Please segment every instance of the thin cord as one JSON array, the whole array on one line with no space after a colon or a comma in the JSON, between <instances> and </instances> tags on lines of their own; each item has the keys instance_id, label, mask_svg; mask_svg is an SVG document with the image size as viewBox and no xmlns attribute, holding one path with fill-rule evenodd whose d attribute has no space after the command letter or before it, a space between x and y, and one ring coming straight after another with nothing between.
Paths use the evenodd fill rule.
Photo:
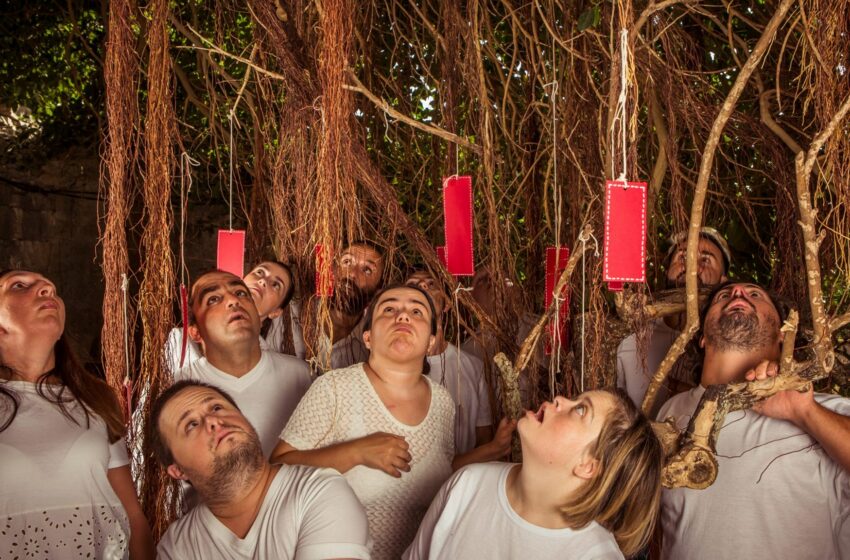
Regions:
<instances>
[{"instance_id":1,"label":"thin cord","mask_svg":"<svg viewBox=\"0 0 850 560\"><path fill-rule=\"evenodd\" d=\"M465 287L458 282L457 286L453 293L454 306L455 310L456 324L457 347L456 358L457 362L456 367L457 374L456 379L456 387L458 398L458 407L462 410L461 385L460 379L461 377L461 361L460 338L460 323L459 300L459 291L464 291L469 292L473 291L473 287Z\"/></svg>"},{"instance_id":2,"label":"thin cord","mask_svg":"<svg viewBox=\"0 0 850 560\"><path fill-rule=\"evenodd\" d=\"M629 33L627 29L621 29L620 34L620 90L614 117L611 124L611 128L609 132L610 145L612 153L614 149L614 130L618 121L620 121L621 153L622 169L620 174L616 180L627 184L627 128L626 111L628 76L628 45ZM615 158L611 157L611 177L615 177L616 173L615 166Z\"/></svg>"},{"instance_id":3,"label":"thin cord","mask_svg":"<svg viewBox=\"0 0 850 560\"><path fill-rule=\"evenodd\" d=\"M598 241L591 232L586 235L582 232L579 237L582 247L582 274L580 310L581 316L581 349L580 372L580 392L583 393L585 384L585 298L586 276L586 264L585 260L586 244L588 238L593 239L594 243L594 253L595 257L599 258Z\"/></svg>"},{"instance_id":4,"label":"thin cord","mask_svg":"<svg viewBox=\"0 0 850 560\"><path fill-rule=\"evenodd\" d=\"M229 200L228 204L229 210L229 230L233 232L233 205L232 201L233 193L233 153L234 149L233 138L233 112L231 111L228 116L229 126Z\"/></svg>"},{"instance_id":5,"label":"thin cord","mask_svg":"<svg viewBox=\"0 0 850 560\"><path fill-rule=\"evenodd\" d=\"M184 286L187 282L187 268L185 264L185 239L186 213L188 205L188 198L193 182L190 168L199 166L199 162L191 157L186 152L182 152L180 160L180 183L181 187L180 196L180 231L179 238L180 260L180 270L181 282ZM184 179L186 184L184 190Z\"/></svg>"}]
</instances>

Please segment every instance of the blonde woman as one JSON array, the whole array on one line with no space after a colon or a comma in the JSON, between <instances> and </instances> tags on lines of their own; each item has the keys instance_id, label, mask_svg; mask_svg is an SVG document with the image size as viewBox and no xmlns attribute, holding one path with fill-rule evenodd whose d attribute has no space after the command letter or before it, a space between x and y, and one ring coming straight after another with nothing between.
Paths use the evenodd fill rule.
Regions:
<instances>
[{"instance_id":1,"label":"blonde woman","mask_svg":"<svg viewBox=\"0 0 850 560\"><path fill-rule=\"evenodd\" d=\"M428 294L419 288L398 286L385 289L376 295L365 316L363 340L370 353L367 362L325 373L311 386L291 417L272 456L272 461L334 468L344 475L365 508L374 545L372 556L373 560L397 559L411 541L428 506L441 485L450 475L453 455L454 405L448 391L422 374L427 372L427 353L435 341L436 326L434 305Z\"/></svg>"},{"instance_id":2,"label":"blonde woman","mask_svg":"<svg viewBox=\"0 0 850 560\"><path fill-rule=\"evenodd\" d=\"M523 453L522 464L494 463L472 465L457 472L442 488L428 510L413 543L404 555L405 559L505 558L564 559L618 559L635 554L647 543L656 518L660 497L661 446L648 423L623 391L587 391L574 400L558 397L552 402L544 403L536 413L529 411L518 423Z\"/></svg>"},{"instance_id":3,"label":"blonde woman","mask_svg":"<svg viewBox=\"0 0 850 560\"><path fill-rule=\"evenodd\" d=\"M0 558L154 558L150 529L138 501L131 477L124 436L125 427L118 403L109 386L82 368L69 347L64 334L65 308L53 282L38 273L16 270L0 272L0 519Z\"/></svg>"}]
</instances>

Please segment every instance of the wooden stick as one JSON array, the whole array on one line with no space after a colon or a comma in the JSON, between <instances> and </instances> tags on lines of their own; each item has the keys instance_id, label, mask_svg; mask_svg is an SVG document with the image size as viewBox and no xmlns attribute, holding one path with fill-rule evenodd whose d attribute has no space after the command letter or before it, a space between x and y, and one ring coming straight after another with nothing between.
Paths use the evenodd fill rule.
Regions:
<instances>
[{"instance_id":1,"label":"wooden stick","mask_svg":"<svg viewBox=\"0 0 850 560\"><path fill-rule=\"evenodd\" d=\"M711 129L703 154L691 209L686 258L686 293L687 317L685 329L676 339L651 380L642 404L643 413L649 414L652 409L658 390L675 362L684 351L687 344L697 331L699 326L697 262L698 246L703 218L703 210L714 159L721 135L750 77L757 67L794 0L782 0L738 75Z\"/></svg>"}]
</instances>

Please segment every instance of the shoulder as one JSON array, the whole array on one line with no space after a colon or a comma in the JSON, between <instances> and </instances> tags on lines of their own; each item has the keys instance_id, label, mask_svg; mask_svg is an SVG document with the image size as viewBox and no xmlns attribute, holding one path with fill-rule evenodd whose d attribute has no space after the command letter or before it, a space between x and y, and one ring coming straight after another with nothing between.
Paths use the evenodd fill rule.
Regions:
<instances>
[{"instance_id":1,"label":"shoulder","mask_svg":"<svg viewBox=\"0 0 850 560\"><path fill-rule=\"evenodd\" d=\"M208 371L209 371L207 359L204 356L199 359L194 361L175 371L174 376L175 381L186 379L194 379L203 380L208 377Z\"/></svg>"},{"instance_id":2,"label":"shoulder","mask_svg":"<svg viewBox=\"0 0 850 560\"><path fill-rule=\"evenodd\" d=\"M443 401L451 403L453 402L451 395L447 389L440 384L435 382L427 376L423 374L423 377L430 386L433 397L438 401Z\"/></svg>"},{"instance_id":3,"label":"shoulder","mask_svg":"<svg viewBox=\"0 0 850 560\"><path fill-rule=\"evenodd\" d=\"M206 506L200 505L193 508L184 515L171 523L157 546L158 557L175 558L179 558L191 552L192 543L196 541L195 536L199 530L200 520L200 509L198 509Z\"/></svg>"},{"instance_id":4,"label":"shoulder","mask_svg":"<svg viewBox=\"0 0 850 560\"><path fill-rule=\"evenodd\" d=\"M636 334L632 333L622 340L619 344L617 348L617 354L632 353L636 352Z\"/></svg>"},{"instance_id":5,"label":"shoulder","mask_svg":"<svg viewBox=\"0 0 850 560\"><path fill-rule=\"evenodd\" d=\"M463 368L467 371L474 374L482 374L484 365L482 360L476 356L460 348L455 348L456 352L459 354Z\"/></svg>"},{"instance_id":6,"label":"shoulder","mask_svg":"<svg viewBox=\"0 0 850 560\"><path fill-rule=\"evenodd\" d=\"M590 560L619 560L624 558L613 534L596 522L591 522L590 525L581 530L585 540L582 547L583 551L579 558Z\"/></svg>"},{"instance_id":7,"label":"shoulder","mask_svg":"<svg viewBox=\"0 0 850 560\"><path fill-rule=\"evenodd\" d=\"M692 415L704 392L704 390L700 385L690 390L676 395L669 399L661 408L657 416L657 421L663 421L668 417L675 417L678 423L680 418L689 417Z\"/></svg>"},{"instance_id":8,"label":"shoulder","mask_svg":"<svg viewBox=\"0 0 850 560\"><path fill-rule=\"evenodd\" d=\"M495 462L489 462L485 463L476 463L468 465L460 469L451 476L448 483L453 487L465 487L478 488L485 486L498 485L500 480L515 466L513 463Z\"/></svg>"},{"instance_id":9,"label":"shoulder","mask_svg":"<svg viewBox=\"0 0 850 560\"><path fill-rule=\"evenodd\" d=\"M298 358L271 350L264 350L263 354L272 366L276 369L301 370L309 372L309 366L307 362Z\"/></svg>"}]
</instances>

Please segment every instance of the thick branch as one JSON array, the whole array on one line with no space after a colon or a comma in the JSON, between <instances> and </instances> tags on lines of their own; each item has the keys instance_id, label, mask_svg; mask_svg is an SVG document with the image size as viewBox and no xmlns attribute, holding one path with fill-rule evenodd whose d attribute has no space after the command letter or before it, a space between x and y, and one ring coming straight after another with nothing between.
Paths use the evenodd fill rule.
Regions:
<instances>
[{"instance_id":1,"label":"thick branch","mask_svg":"<svg viewBox=\"0 0 850 560\"><path fill-rule=\"evenodd\" d=\"M714 159L721 135L746 85L772 41L778 28L794 0L782 0L746 62L739 73L713 125L704 149L691 210L687 248L686 265L687 315L686 326L669 350L650 383L642 405L644 413L648 414L652 407L659 388L675 362L684 351L687 344L699 328L698 321L699 312L698 303L697 255L699 239L703 218L703 210Z\"/></svg>"}]
</instances>

